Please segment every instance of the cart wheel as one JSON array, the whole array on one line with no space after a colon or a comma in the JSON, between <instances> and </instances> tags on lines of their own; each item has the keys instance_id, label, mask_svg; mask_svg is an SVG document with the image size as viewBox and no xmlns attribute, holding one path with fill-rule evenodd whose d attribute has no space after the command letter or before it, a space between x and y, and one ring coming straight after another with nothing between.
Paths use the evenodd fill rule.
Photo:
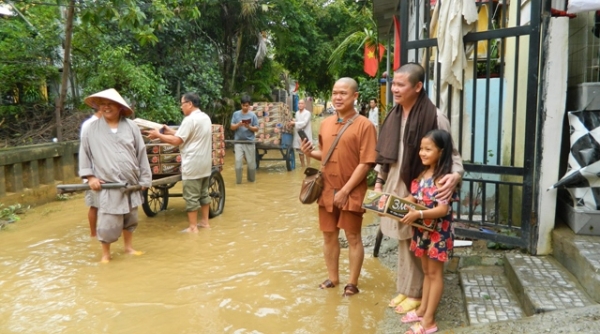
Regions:
<instances>
[{"instance_id":1,"label":"cart wheel","mask_svg":"<svg viewBox=\"0 0 600 334\"><path fill-rule=\"evenodd\" d=\"M213 170L210 177L209 182L209 188L208 190L211 201L209 207L209 218L213 218L222 214L224 207L226 195L225 194L225 188L224 181L221 174L218 170Z\"/></svg>"},{"instance_id":2,"label":"cart wheel","mask_svg":"<svg viewBox=\"0 0 600 334\"><path fill-rule=\"evenodd\" d=\"M383 237L383 234L380 227L378 230L378 232L375 241L373 252L373 256L376 257L378 257L379 251Z\"/></svg>"},{"instance_id":3,"label":"cart wheel","mask_svg":"<svg viewBox=\"0 0 600 334\"><path fill-rule=\"evenodd\" d=\"M286 156L286 165L287 171L291 171L295 169L295 154L294 149L290 147L291 148L288 148Z\"/></svg>"},{"instance_id":4,"label":"cart wheel","mask_svg":"<svg viewBox=\"0 0 600 334\"><path fill-rule=\"evenodd\" d=\"M153 186L148 189L143 191L143 193L145 200L142 206L144 213L149 217L154 217L158 212L166 210L168 203L168 187L159 186L157 187Z\"/></svg>"}]
</instances>

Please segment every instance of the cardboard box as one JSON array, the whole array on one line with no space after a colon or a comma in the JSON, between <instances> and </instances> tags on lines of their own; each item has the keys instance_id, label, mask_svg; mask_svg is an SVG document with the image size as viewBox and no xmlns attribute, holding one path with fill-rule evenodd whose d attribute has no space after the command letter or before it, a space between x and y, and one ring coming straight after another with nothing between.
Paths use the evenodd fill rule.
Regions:
<instances>
[{"instance_id":1,"label":"cardboard box","mask_svg":"<svg viewBox=\"0 0 600 334\"><path fill-rule=\"evenodd\" d=\"M176 146L168 144L161 144L159 145L160 149L160 154L168 154L179 153L179 146Z\"/></svg>"},{"instance_id":2,"label":"cardboard box","mask_svg":"<svg viewBox=\"0 0 600 334\"><path fill-rule=\"evenodd\" d=\"M150 164L150 166L152 174L161 174L160 171L161 171L160 169L160 165L158 164Z\"/></svg>"},{"instance_id":3,"label":"cardboard box","mask_svg":"<svg viewBox=\"0 0 600 334\"><path fill-rule=\"evenodd\" d=\"M147 144L146 146L147 154L168 154L179 153L179 147L168 144L163 143L159 143L157 144Z\"/></svg>"},{"instance_id":4,"label":"cardboard box","mask_svg":"<svg viewBox=\"0 0 600 334\"><path fill-rule=\"evenodd\" d=\"M147 144L146 147L147 154L149 154L156 155L160 153L160 149L159 144Z\"/></svg>"},{"instance_id":5,"label":"cardboard box","mask_svg":"<svg viewBox=\"0 0 600 334\"><path fill-rule=\"evenodd\" d=\"M166 163L164 164L160 164L160 174L176 174L181 173L181 164L179 163Z\"/></svg>"},{"instance_id":6,"label":"cardboard box","mask_svg":"<svg viewBox=\"0 0 600 334\"><path fill-rule=\"evenodd\" d=\"M212 151L212 158L218 157L216 158L224 157L225 155L225 149L216 149Z\"/></svg>"},{"instance_id":7,"label":"cardboard box","mask_svg":"<svg viewBox=\"0 0 600 334\"><path fill-rule=\"evenodd\" d=\"M571 200L559 196L557 205L559 209L556 211L561 219L568 224L575 234L582 235L591 235L600 236L600 210L594 210L584 207L573 207Z\"/></svg>"},{"instance_id":8,"label":"cardboard box","mask_svg":"<svg viewBox=\"0 0 600 334\"><path fill-rule=\"evenodd\" d=\"M368 190L364 198L362 206L364 209L375 212L379 214L399 220L403 218L408 211L408 206L416 210L429 210L425 206L410 202L389 193L376 192L371 190ZM423 221L419 219L412 224L413 226L424 229L432 232L436 225L430 226L423 225Z\"/></svg>"},{"instance_id":9,"label":"cardboard box","mask_svg":"<svg viewBox=\"0 0 600 334\"><path fill-rule=\"evenodd\" d=\"M161 124L146 120L139 118L135 118L133 121L139 128L143 130L146 129L155 129L159 130L163 128L163 125Z\"/></svg>"},{"instance_id":10,"label":"cardboard box","mask_svg":"<svg viewBox=\"0 0 600 334\"><path fill-rule=\"evenodd\" d=\"M180 154L176 153L174 154L161 154L160 157L160 162L161 164L166 163L181 163L181 158Z\"/></svg>"},{"instance_id":11,"label":"cardboard box","mask_svg":"<svg viewBox=\"0 0 600 334\"><path fill-rule=\"evenodd\" d=\"M156 165L160 163L160 155L156 154L150 154L146 155L148 156L149 163L152 165Z\"/></svg>"}]
</instances>

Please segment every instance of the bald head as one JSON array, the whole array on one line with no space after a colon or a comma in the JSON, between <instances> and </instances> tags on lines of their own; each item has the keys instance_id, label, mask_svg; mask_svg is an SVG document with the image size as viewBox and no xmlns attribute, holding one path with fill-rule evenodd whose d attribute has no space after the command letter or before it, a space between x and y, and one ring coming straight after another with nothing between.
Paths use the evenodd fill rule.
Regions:
<instances>
[{"instance_id":1,"label":"bald head","mask_svg":"<svg viewBox=\"0 0 600 334\"><path fill-rule=\"evenodd\" d=\"M336 83L342 83L348 85L348 89L349 87L352 91L352 93L358 91L358 86L357 82L353 79L349 77L344 77L337 80Z\"/></svg>"},{"instance_id":2,"label":"bald head","mask_svg":"<svg viewBox=\"0 0 600 334\"><path fill-rule=\"evenodd\" d=\"M356 81L351 78L345 77L337 80L333 87L332 94L332 101L339 117L343 118L344 117L355 113L354 104L359 95L358 90L358 85Z\"/></svg>"},{"instance_id":3,"label":"bald head","mask_svg":"<svg viewBox=\"0 0 600 334\"><path fill-rule=\"evenodd\" d=\"M425 71L422 66L416 63L409 63L400 67L395 73L408 75L408 79L412 86L416 86L420 82L424 82L425 78Z\"/></svg>"}]
</instances>

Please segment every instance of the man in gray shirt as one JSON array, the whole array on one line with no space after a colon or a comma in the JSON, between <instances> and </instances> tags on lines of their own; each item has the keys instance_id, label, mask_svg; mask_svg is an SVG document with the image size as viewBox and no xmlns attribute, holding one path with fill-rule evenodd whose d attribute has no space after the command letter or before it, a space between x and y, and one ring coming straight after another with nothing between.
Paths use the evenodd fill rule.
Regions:
<instances>
[{"instance_id":1,"label":"man in gray shirt","mask_svg":"<svg viewBox=\"0 0 600 334\"><path fill-rule=\"evenodd\" d=\"M126 117L131 115L133 111L115 89L109 89L89 96L85 99L85 103L102 112L102 117L89 125L82 135L79 153L79 174L81 178L86 178L91 189L98 192L98 215L97 236L102 245L102 263L107 263L111 260L110 245L117 241L122 231L124 240L124 249L127 254L138 255L143 254L132 247L133 233L138 223L137 208L144 200L141 191L125 192L120 189L102 189L102 183L125 183L129 185L141 185L143 191L151 186L152 180L151 172L144 142L138 126Z\"/></svg>"},{"instance_id":2,"label":"man in gray shirt","mask_svg":"<svg viewBox=\"0 0 600 334\"><path fill-rule=\"evenodd\" d=\"M248 181L253 182L255 181L256 168L256 151L254 142L255 138L255 134L258 130L258 117L250 110L251 100L249 96L243 96L241 100L241 105L242 109L233 113L230 129L235 131L234 141L248 141L248 143L241 144L237 142L234 146L235 156L235 161L236 183L238 184L242 183L243 160L245 156L247 164L247 177Z\"/></svg>"}]
</instances>

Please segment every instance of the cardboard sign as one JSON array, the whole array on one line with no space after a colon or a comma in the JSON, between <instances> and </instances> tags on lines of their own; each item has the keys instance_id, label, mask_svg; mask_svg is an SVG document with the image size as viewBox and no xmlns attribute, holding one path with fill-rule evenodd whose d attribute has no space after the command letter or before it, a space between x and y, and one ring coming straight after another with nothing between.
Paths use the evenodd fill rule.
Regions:
<instances>
[{"instance_id":1,"label":"cardboard sign","mask_svg":"<svg viewBox=\"0 0 600 334\"><path fill-rule=\"evenodd\" d=\"M368 190L363 201L362 207L367 210L375 212L379 214L399 220L401 220L408 211L408 206L415 210L428 210L429 208L406 200L404 199L388 193L377 192L370 190ZM432 224L428 225L424 225L423 220L419 219L412 223L412 226L424 229L424 230L433 231L438 219L428 220Z\"/></svg>"}]
</instances>

